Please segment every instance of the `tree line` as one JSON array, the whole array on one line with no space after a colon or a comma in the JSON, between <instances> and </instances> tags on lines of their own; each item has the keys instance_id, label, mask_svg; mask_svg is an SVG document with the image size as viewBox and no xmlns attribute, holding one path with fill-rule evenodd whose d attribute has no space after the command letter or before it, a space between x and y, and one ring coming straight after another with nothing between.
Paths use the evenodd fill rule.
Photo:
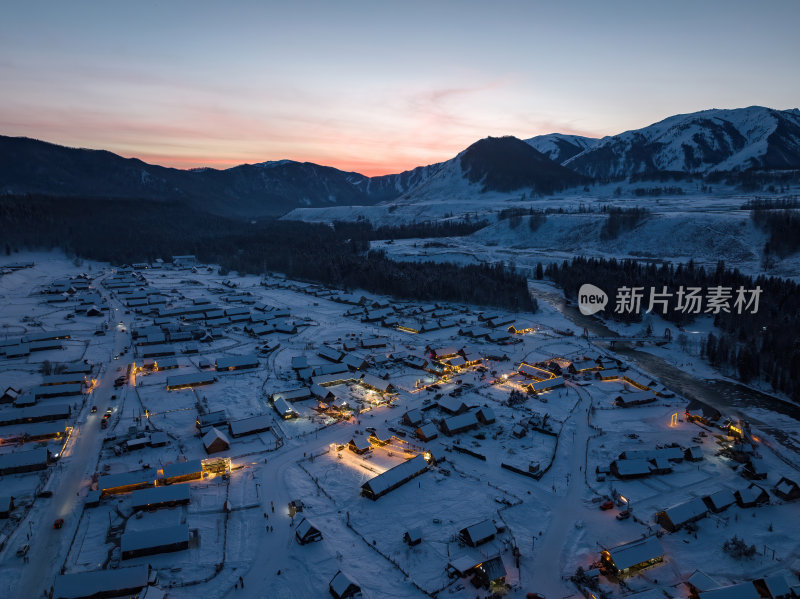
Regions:
<instances>
[{"instance_id":1,"label":"tree line","mask_svg":"<svg viewBox=\"0 0 800 599\"><path fill-rule=\"evenodd\" d=\"M288 277L307 280L348 289L357 289L422 301L448 301L500 307L516 311L535 311L536 305L528 291L526 278L502 265L464 265L415 261L394 261L381 252L368 251L368 237L385 234L363 226L359 229L276 219L247 223L199 211L187 205L171 202L69 198L26 195L0 197L0 230L4 231L5 250L7 254L20 249L61 249L69 255L119 265L153 261L158 258L169 259L172 255L193 254L202 262L219 265L223 272L234 270L244 274L261 274L273 271L285 273Z\"/></svg>"},{"instance_id":2,"label":"tree line","mask_svg":"<svg viewBox=\"0 0 800 599\"><path fill-rule=\"evenodd\" d=\"M800 344L796 340L800 325L800 285L792 280L762 275L753 277L727 267L722 261L712 270L691 263L677 264L579 257L559 264L553 263L544 268L544 276L553 280L563 289L566 296L575 298L582 283L596 283L609 294L609 305L603 313L605 317L624 322L640 322L647 304L644 300L640 311L633 313L619 313L614 311L615 292L622 287L644 287L647 292L652 287L660 292L665 285L673 294L681 287L700 287L704 290L717 286L730 287L733 291L743 286L747 291L761 287L758 311L739 314L734 310L713 314L713 322L720 334L709 334L703 345L703 354L713 365L734 373L743 381L764 380L796 401L800 401ZM680 326L690 323L700 315L674 310L672 304L666 314L657 313L663 318Z\"/></svg>"}]
</instances>

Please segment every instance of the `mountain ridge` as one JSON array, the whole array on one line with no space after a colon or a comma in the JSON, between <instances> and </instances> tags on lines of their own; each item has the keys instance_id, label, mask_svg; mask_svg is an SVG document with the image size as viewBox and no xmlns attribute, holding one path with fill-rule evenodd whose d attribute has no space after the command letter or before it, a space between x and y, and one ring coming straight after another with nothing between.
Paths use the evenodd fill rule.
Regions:
<instances>
[{"instance_id":1,"label":"mountain ridge","mask_svg":"<svg viewBox=\"0 0 800 599\"><path fill-rule=\"evenodd\" d=\"M281 215L297 207L321 207L337 205L362 205L443 197L455 190L462 196L492 192L549 194L564 188L601 181L674 173L695 176L761 169L787 170L800 169L800 108L782 110L753 106L735 109L713 109L672 116L642 128L599 139L556 133L521 140L511 136L478 140L449 160L396 173L372 177L319 164L282 159L218 169L208 167L184 170L147 163L137 158L124 158L106 150L70 148L32 138L0 136L0 194L37 194L57 196L127 198L188 202L203 210L244 218Z\"/></svg>"}]
</instances>

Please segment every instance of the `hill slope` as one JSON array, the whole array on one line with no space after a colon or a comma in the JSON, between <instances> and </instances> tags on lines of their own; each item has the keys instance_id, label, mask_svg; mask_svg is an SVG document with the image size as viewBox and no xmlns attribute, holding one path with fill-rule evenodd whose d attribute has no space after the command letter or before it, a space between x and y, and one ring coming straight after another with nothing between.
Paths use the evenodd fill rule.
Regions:
<instances>
[{"instance_id":1,"label":"hill slope","mask_svg":"<svg viewBox=\"0 0 800 599\"><path fill-rule=\"evenodd\" d=\"M527 143L550 159L562 165L566 161L576 155L594 146L598 143L599 139L573 135L557 133L542 135L524 140Z\"/></svg>"},{"instance_id":2,"label":"hill slope","mask_svg":"<svg viewBox=\"0 0 800 599\"><path fill-rule=\"evenodd\" d=\"M106 151L68 148L32 139L0 136L0 194L36 193L57 196L124 198L137 198L164 201L189 201L199 208L213 212L248 218L281 214L297 206L322 206L334 204L371 204L378 200L363 189L370 178L320 165L290 161L280 161L238 166L223 170L210 169L182 170L147 164L137 159L127 159Z\"/></svg>"},{"instance_id":3,"label":"hill slope","mask_svg":"<svg viewBox=\"0 0 800 599\"><path fill-rule=\"evenodd\" d=\"M746 108L726 110L715 109L670 117L647 127L604 138L595 145L566 160L565 166L592 178L609 179L649 173L666 172L699 173L741 171L754 168L769 169L800 169L800 109L778 110L754 106Z\"/></svg>"}]
</instances>

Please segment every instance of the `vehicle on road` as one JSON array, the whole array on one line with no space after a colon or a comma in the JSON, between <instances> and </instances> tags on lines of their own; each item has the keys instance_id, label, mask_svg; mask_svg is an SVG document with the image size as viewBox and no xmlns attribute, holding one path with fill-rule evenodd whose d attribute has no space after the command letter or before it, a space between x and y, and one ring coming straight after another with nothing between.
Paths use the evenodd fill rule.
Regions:
<instances>
[{"instance_id":1,"label":"vehicle on road","mask_svg":"<svg viewBox=\"0 0 800 599\"><path fill-rule=\"evenodd\" d=\"M604 511L612 509L614 505L613 501L609 500L606 501L600 504L600 509Z\"/></svg>"},{"instance_id":2,"label":"vehicle on road","mask_svg":"<svg viewBox=\"0 0 800 599\"><path fill-rule=\"evenodd\" d=\"M59 518L54 521L53 526L54 529L61 529L63 526L64 522L63 518Z\"/></svg>"},{"instance_id":3,"label":"vehicle on road","mask_svg":"<svg viewBox=\"0 0 800 599\"><path fill-rule=\"evenodd\" d=\"M631 515L631 514L630 510L625 510L620 512L616 515L616 519L619 520L623 520L628 519Z\"/></svg>"},{"instance_id":4,"label":"vehicle on road","mask_svg":"<svg viewBox=\"0 0 800 599\"><path fill-rule=\"evenodd\" d=\"M93 405L91 409L91 413L96 413L98 410L97 406L95 405Z\"/></svg>"},{"instance_id":5,"label":"vehicle on road","mask_svg":"<svg viewBox=\"0 0 800 599\"><path fill-rule=\"evenodd\" d=\"M16 556L19 557L24 557L28 553L30 549L30 545L28 544L24 544L19 547L16 552Z\"/></svg>"},{"instance_id":6,"label":"vehicle on road","mask_svg":"<svg viewBox=\"0 0 800 599\"><path fill-rule=\"evenodd\" d=\"M37 497L42 498L49 498L53 496L53 492L49 490L44 490L37 493Z\"/></svg>"}]
</instances>

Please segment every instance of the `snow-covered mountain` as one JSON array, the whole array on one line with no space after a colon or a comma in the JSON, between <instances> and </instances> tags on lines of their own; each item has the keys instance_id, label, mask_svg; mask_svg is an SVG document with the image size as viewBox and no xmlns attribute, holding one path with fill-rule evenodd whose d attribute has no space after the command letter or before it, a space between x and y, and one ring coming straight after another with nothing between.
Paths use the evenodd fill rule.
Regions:
<instances>
[{"instance_id":1,"label":"snow-covered mountain","mask_svg":"<svg viewBox=\"0 0 800 599\"><path fill-rule=\"evenodd\" d=\"M562 164L569 159L578 154L596 145L599 140L595 138L584 137L582 136L557 133L552 133L531 138L524 141L543 154L557 163Z\"/></svg>"},{"instance_id":2,"label":"snow-covered mountain","mask_svg":"<svg viewBox=\"0 0 800 599\"><path fill-rule=\"evenodd\" d=\"M297 207L366 206L384 202L419 202L487 199L490 193L507 200L510 192L548 194L588 183L671 172L704 174L752 169L800 169L800 111L751 107L731 110L711 110L671 117L647 127L598 140L566 134L543 135L525 141L512 137L481 139L449 160L395 174L373 177L312 163L283 160L241 165L222 170L210 168L183 170L153 165L104 151L69 148L27 138L0 136L0 194L37 194L93 198L134 198L191 203L202 210L244 218L286 214Z\"/></svg>"},{"instance_id":3,"label":"snow-covered mountain","mask_svg":"<svg viewBox=\"0 0 800 599\"><path fill-rule=\"evenodd\" d=\"M547 194L587 182L586 178L560 165L518 138L507 136L498 138L488 137L476 142L450 160L427 167L419 175L416 183L404 191L398 199L413 202L448 199L479 197L483 194L492 193L506 194L517 191Z\"/></svg>"},{"instance_id":4,"label":"snow-covered mountain","mask_svg":"<svg viewBox=\"0 0 800 599\"><path fill-rule=\"evenodd\" d=\"M754 106L740 109L712 109L690 114L676 115L644 128L601 139L593 146L565 161L564 165L589 177L603 179L626 177L648 173L665 172L702 173L746 170L751 168L780 169L800 168L800 109L779 110Z\"/></svg>"}]
</instances>

